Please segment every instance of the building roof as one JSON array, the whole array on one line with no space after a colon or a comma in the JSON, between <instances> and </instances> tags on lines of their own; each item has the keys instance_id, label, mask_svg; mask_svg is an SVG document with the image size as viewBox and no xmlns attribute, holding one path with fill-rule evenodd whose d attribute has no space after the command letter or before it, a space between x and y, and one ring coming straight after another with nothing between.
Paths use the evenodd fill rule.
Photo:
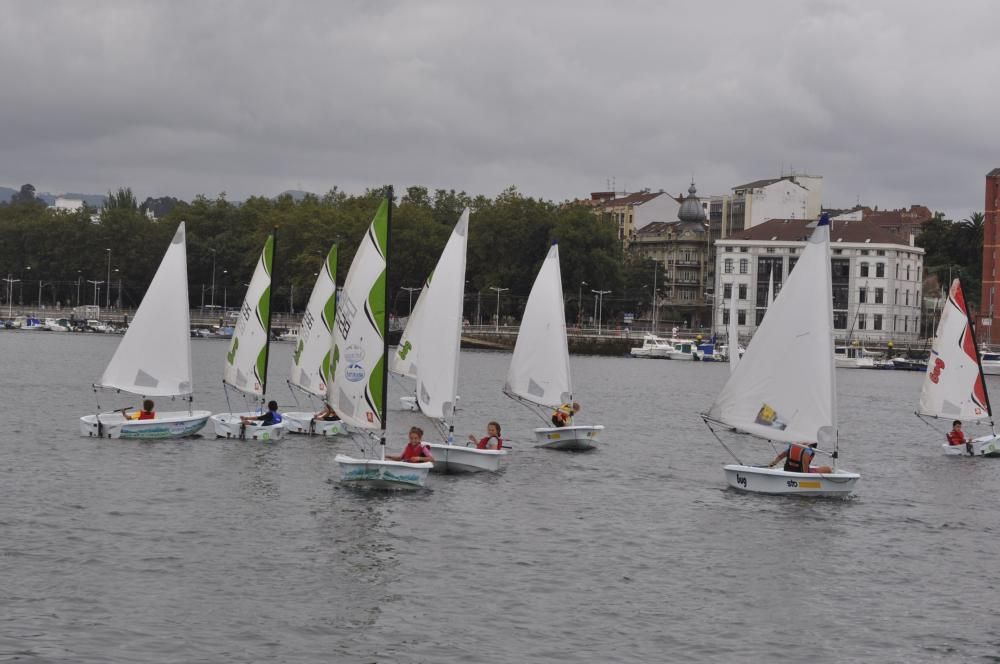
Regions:
<instances>
[{"instance_id":1,"label":"building roof","mask_svg":"<svg viewBox=\"0 0 1000 664\"><path fill-rule=\"evenodd\" d=\"M987 177L996 177L1000 176L1000 168L993 168L988 174L987 172Z\"/></svg>"},{"instance_id":2,"label":"building roof","mask_svg":"<svg viewBox=\"0 0 1000 664\"><path fill-rule=\"evenodd\" d=\"M723 241L749 240L754 241L778 241L785 242L806 241L812 233L812 228L807 227L815 220L799 219L772 219L754 227L734 233ZM864 221L831 220L831 243L841 242L858 243L892 244L909 246L909 237L905 238L887 228Z\"/></svg>"},{"instance_id":3,"label":"building roof","mask_svg":"<svg viewBox=\"0 0 1000 664\"><path fill-rule=\"evenodd\" d=\"M707 232L706 226L705 222L675 221L669 222L652 222L646 225L637 231L635 237L636 241L649 240L667 235L679 235L689 231L699 234L703 234Z\"/></svg>"},{"instance_id":4,"label":"building roof","mask_svg":"<svg viewBox=\"0 0 1000 664\"><path fill-rule=\"evenodd\" d=\"M697 191L693 180L688 190L689 196L684 199L678 212L678 218L683 222L704 222L706 218L703 207L700 200L696 194Z\"/></svg>"},{"instance_id":5,"label":"building roof","mask_svg":"<svg viewBox=\"0 0 1000 664\"><path fill-rule=\"evenodd\" d=\"M777 182L783 178L771 178L769 179L763 179L732 187L732 189L746 189L761 188Z\"/></svg>"}]
</instances>

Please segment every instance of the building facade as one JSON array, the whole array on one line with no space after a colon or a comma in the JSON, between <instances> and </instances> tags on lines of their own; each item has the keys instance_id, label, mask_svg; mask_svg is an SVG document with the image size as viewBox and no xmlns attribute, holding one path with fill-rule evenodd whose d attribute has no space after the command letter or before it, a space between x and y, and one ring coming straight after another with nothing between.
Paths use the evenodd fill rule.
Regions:
<instances>
[{"instance_id":1,"label":"building facade","mask_svg":"<svg viewBox=\"0 0 1000 664\"><path fill-rule=\"evenodd\" d=\"M755 181L734 187L732 197L729 203L728 227L730 232L726 236L754 227L770 219L815 219L820 215L822 203L822 176L789 175L776 178Z\"/></svg>"},{"instance_id":2,"label":"building facade","mask_svg":"<svg viewBox=\"0 0 1000 664\"><path fill-rule=\"evenodd\" d=\"M984 212L981 312L977 317L977 332L981 340L993 343L1000 338L1000 273L1000 211L1000 168L995 168L986 175Z\"/></svg>"},{"instance_id":3,"label":"building facade","mask_svg":"<svg viewBox=\"0 0 1000 664\"><path fill-rule=\"evenodd\" d=\"M618 230L618 236L624 248L628 247L635 237L637 232L652 223L668 221L676 219L681 203L662 190L658 192L642 192L630 194L610 192L593 192L589 203L597 213L612 222Z\"/></svg>"},{"instance_id":4,"label":"building facade","mask_svg":"<svg viewBox=\"0 0 1000 664\"><path fill-rule=\"evenodd\" d=\"M923 264L924 250L915 246L912 234L904 242L896 233L861 221L832 221L831 226L834 332L836 342L882 345L892 340L895 344L916 342L920 335ZM712 330L724 331L729 322L729 302L736 297L739 333L744 342L751 337L766 313L769 279L773 276L775 298L797 261L812 231L810 219L774 219L716 242L716 285Z\"/></svg>"},{"instance_id":5,"label":"building facade","mask_svg":"<svg viewBox=\"0 0 1000 664\"><path fill-rule=\"evenodd\" d=\"M711 320L710 292L714 279L713 249L704 204L696 195L696 189L693 182L677 213L677 219L669 222L654 222L637 231L629 249L633 256L654 260L659 264L655 310L661 319L689 327L701 327L709 325Z\"/></svg>"}]
</instances>

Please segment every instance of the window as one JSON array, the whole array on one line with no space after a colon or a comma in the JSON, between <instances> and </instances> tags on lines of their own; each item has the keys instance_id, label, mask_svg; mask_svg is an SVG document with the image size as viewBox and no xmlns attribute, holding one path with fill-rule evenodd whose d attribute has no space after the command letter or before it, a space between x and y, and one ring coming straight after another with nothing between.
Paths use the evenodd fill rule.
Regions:
<instances>
[{"instance_id":1,"label":"window","mask_svg":"<svg viewBox=\"0 0 1000 664\"><path fill-rule=\"evenodd\" d=\"M775 253L775 248L771 247L768 247L766 251L766 253L771 254Z\"/></svg>"},{"instance_id":2,"label":"window","mask_svg":"<svg viewBox=\"0 0 1000 664\"><path fill-rule=\"evenodd\" d=\"M759 326L761 325L763 318L767 310L756 308L755 321L756 325Z\"/></svg>"},{"instance_id":3,"label":"window","mask_svg":"<svg viewBox=\"0 0 1000 664\"><path fill-rule=\"evenodd\" d=\"M884 304L884 288L875 288L875 301L874 299L875 304Z\"/></svg>"},{"instance_id":4,"label":"window","mask_svg":"<svg viewBox=\"0 0 1000 664\"><path fill-rule=\"evenodd\" d=\"M739 268L740 274L748 274L748 263L749 263L748 259L742 258L744 259L740 259Z\"/></svg>"},{"instance_id":5,"label":"window","mask_svg":"<svg viewBox=\"0 0 1000 664\"><path fill-rule=\"evenodd\" d=\"M795 247L789 249L788 253L792 255L797 254L797 248L793 248Z\"/></svg>"},{"instance_id":6,"label":"window","mask_svg":"<svg viewBox=\"0 0 1000 664\"><path fill-rule=\"evenodd\" d=\"M727 258L724 261L724 273L731 274L733 271L733 259Z\"/></svg>"},{"instance_id":7,"label":"window","mask_svg":"<svg viewBox=\"0 0 1000 664\"><path fill-rule=\"evenodd\" d=\"M916 291L914 295L914 306L919 308L920 304L920 292Z\"/></svg>"},{"instance_id":8,"label":"window","mask_svg":"<svg viewBox=\"0 0 1000 664\"><path fill-rule=\"evenodd\" d=\"M724 284L723 299L728 300L732 298L732 284Z\"/></svg>"},{"instance_id":9,"label":"window","mask_svg":"<svg viewBox=\"0 0 1000 664\"><path fill-rule=\"evenodd\" d=\"M729 320L730 318L728 309L724 309L722 313L722 325L725 325L724 326L729 324Z\"/></svg>"},{"instance_id":10,"label":"window","mask_svg":"<svg viewBox=\"0 0 1000 664\"><path fill-rule=\"evenodd\" d=\"M747 284L740 284L738 290L738 295L739 299L743 300L747 300L747 294L748 288Z\"/></svg>"},{"instance_id":11,"label":"window","mask_svg":"<svg viewBox=\"0 0 1000 664\"><path fill-rule=\"evenodd\" d=\"M867 299L867 289L863 287L859 288L859 292L858 303L866 303Z\"/></svg>"},{"instance_id":12,"label":"window","mask_svg":"<svg viewBox=\"0 0 1000 664\"><path fill-rule=\"evenodd\" d=\"M869 250L865 249L860 251L860 254L865 256L869 255Z\"/></svg>"},{"instance_id":13,"label":"window","mask_svg":"<svg viewBox=\"0 0 1000 664\"><path fill-rule=\"evenodd\" d=\"M834 328L837 329L843 330L847 328L847 316L846 312L842 311L834 311Z\"/></svg>"},{"instance_id":14,"label":"window","mask_svg":"<svg viewBox=\"0 0 1000 664\"><path fill-rule=\"evenodd\" d=\"M862 262L860 265L860 277L869 277L869 264L866 262Z\"/></svg>"},{"instance_id":15,"label":"window","mask_svg":"<svg viewBox=\"0 0 1000 664\"><path fill-rule=\"evenodd\" d=\"M894 304L898 305L899 296L899 289L897 288L894 293Z\"/></svg>"},{"instance_id":16,"label":"window","mask_svg":"<svg viewBox=\"0 0 1000 664\"><path fill-rule=\"evenodd\" d=\"M896 263L895 268L895 278L898 279L899 279L899 267L900 267L899 263Z\"/></svg>"},{"instance_id":17,"label":"window","mask_svg":"<svg viewBox=\"0 0 1000 664\"><path fill-rule=\"evenodd\" d=\"M748 247L740 247L740 249L739 249L741 253L747 253L748 251Z\"/></svg>"},{"instance_id":18,"label":"window","mask_svg":"<svg viewBox=\"0 0 1000 664\"><path fill-rule=\"evenodd\" d=\"M858 329L862 330L866 329L866 315L863 313L859 313L857 319L857 325Z\"/></svg>"},{"instance_id":19,"label":"window","mask_svg":"<svg viewBox=\"0 0 1000 664\"><path fill-rule=\"evenodd\" d=\"M737 325L746 325L746 311L747 310L743 309L738 310Z\"/></svg>"},{"instance_id":20,"label":"window","mask_svg":"<svg viewBox=\"0 0 1000 664\"><path fill-rule=\"evenodd\" d=\"M905 290L904 292L905 298L905 303L904 301L905 306L909 306L909 290Z\"/></svg>"},{"instance_id":21,"label":"window","mask_svg":"<svg viewBox=\"0 0 1000 664\"><path fill-rule=\"evenodd\" d=\"M729 253L733 252L733 248L729 246L727 246L724 248L724 252Z\"/></svg>"},{"instance_id":22,"label":"window","mask_svg":"<svg viewBox=\"0 0 1000 664\"><path fill-rule=\"evenodd\" d=\"M910 280L910 266L908 263L906 266L906 275L905 279L908 280Z\"/></svg>"},{"instance_id":23,"label":"window","mask_svg":"<svg viewBox=\"0 0 1000 664\"><path fill-rule=\"evenodd\" d=\"M882 314L873 314L873 321L872 330L882 330L883 317Z\"/></svg>"},{"instance_id":24,"label":"window","mask_svg":"<svg viewBox=\"0 0 1000 664\"><path fill-rule=\"evenodd\" d=\"M908 317L903 316L904 328L904 332L907 332L908 330Z\"/></svg>"},{"instance_id":25,"label":"window","mask_svg":"<svg viewBox=\"0 0 1000 664\"><path fill-rule=\"evenodd\" d=\"M876 253L879 256L884 256L886 255L886 251L884 250L877 250Z\"/></svg>"},{"instance_id":26,"label":"window","mask_svg":"<svg viewBox=\"0 0 1000 664\"><path fill-rule=\"evenodd\" d=\"M834 249L832 253L835 255L840 255L843 253L842 249Z\"/></svg>"},{"instance_id":27,"label":"window","mask_svg":"<svg viewBox=\"0 0 1000 664\"><path fill-rule=\"evenodd\" d=\"M894 315L893 318L893 328L892 328L894 332L897 331L898 323L898 316Z\"/></svg>"},{"instance_id":28,"label":"window","mask_svg":"<svg viewBox=\"0 0 1000 664\"><path fill-rule=\"evenodd\" d=\"M916 271L916 280L919 281L920 281L921 266L917 266Z\"/></svg>"},{"instance_id":29,"label":"window","mask_svg":"<svg viewBox=\"0 0 1000 664\"><path fill-rule=\"evenodd\" d=\"M876 263L876 277L881 278L885 277L885 263Z\"/></svg>"},{"instance_id":30,"label":"window","mask_svg":"<svg viewBox=\"0 0 1000 664\"><path fill-rule=\"evenodd\" d=\"M789 275L796 264L799 258L795 257L790 257L789 260L789 267L788 269Z\"/></svg>"}]
</instances>

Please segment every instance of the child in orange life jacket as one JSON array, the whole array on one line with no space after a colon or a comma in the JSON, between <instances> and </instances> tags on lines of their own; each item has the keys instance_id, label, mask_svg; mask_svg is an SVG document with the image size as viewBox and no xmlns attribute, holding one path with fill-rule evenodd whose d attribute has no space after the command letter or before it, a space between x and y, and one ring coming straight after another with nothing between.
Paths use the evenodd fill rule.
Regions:
<instances>
[{"instance_id":1,"label":"child in orange life jacket","mask_svg":"<svg viewBox=\"0 0 1000 664\"><path fill-rule=\"evenodd\" d=\"M832 473L833 469L829 466L811 467L811 461L814 456L818 443L792 443L769 463L767 467L774 467L781 459L785 459L783 470L787 472L814 473Z\"/></svg>"},{"instance_id":2,"label":"child in orange life jacket","mask_svg":"<svg viewBox=\"0 0 1000 664\"><path fill-rule=\"evenodd\" d=\"M149 399L143 400L143 406L142 411L130 415L128 419L137 420L155 419L154 402Z\"/></svg>"},{"instance_id":3,"label":"child in orange life jacket","mask_svg":"<svg viewBox=\"0 0 1000 664\"><path fill-rule=\"evenodd\" d=\"M501 428L498 422L492 421L488 423L488 435L477 441L474 435L469 434L469 441L476 444L477 449L502 449L503 443L501 436Z\"/></svg>"},{"instance_id":4,"label":"child in orange life jacket","mask_svg":"<svg viewBox=\"0 0 1000 664\"><path fill-rule=\"evenodd\" d=\"M553 411L551 418L553 426L560 428L572 423L573 416L581 410L581 405L577 402L563 404Z\"/></svg>"},{"instance_id":5,"label":"child in orange life jacket","mask_svg":"<svg viewBox=\"0 0 1000 664\"><path fill-rule=\"evenodd\" d=\"M949 445L956 446L962 445L967 442L963 431L962 430L962 422L956 419L953 423L953 428L946 436Z\"/></svg>"}]
</instances>

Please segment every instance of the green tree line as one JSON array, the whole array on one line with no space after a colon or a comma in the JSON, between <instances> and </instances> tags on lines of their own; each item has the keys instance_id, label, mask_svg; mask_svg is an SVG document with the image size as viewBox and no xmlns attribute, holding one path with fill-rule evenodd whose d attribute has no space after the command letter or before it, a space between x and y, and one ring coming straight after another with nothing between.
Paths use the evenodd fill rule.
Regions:
<instances>
[{"instance_id":1,"label":"green tree line","mask_svg":"<svg viewBox=\"0 0 1000 664\"><path fill-rule=\"evenodd\" d=\"M981 296L984 214L976 211L966 219L956 222L946 219L940 214L924 224L916 242L925 252L924 262L925 268L924 272L927 277L934 276L944 289L948 288L949 278L960 277L963 282L964 291L971 308L978 310Z\"/></svg>"},{"instance_id":2,"label":"green tree line","mask_svg":"<svg viewBox=\"0 0 1000 664\"><path fill-rule=\"evenodd\" d=\"M93 280L106 281L111 269L111 303L117 301L119 279L123 307L137 307L179 222L186 222L191 307L210 304L238 307L268 232L278 229L275 263L274 311L302 311L330 244L339 244L338 279L341 283L384 191L376 188L354 196L335 188L322 196L308 195L298 201L287 195L276 198L252 197L241 203L230 202L224 194L214 198L199 196L190 202L170 200L169 213L152 221L128 188L109 193L104 211L87 208L71 212L53 210L25 195L0 206L0 274L24 281L15 288L15 305L23 288L23 304L34 304L42 282L42 303L89 304L93 299ZM494 198L416 186L395 192L389 284L394 313L408 315L409 298L403 287L420 287L437 260L465 205L471 208L466 294L466 317L491 321L497 296L490 286L503 287L502 315L518 316L551 241L558 240L569 317L590 313L591 289L611 290L622 300L618 308L633 309L652 273L651 262L625 263L616 228L586 207L527 197L511 187ZM613 298L604 299L605 318L614 316ZM101 302L106 301L106 284L101 285Z\"/></svg>"}]
</instances>

